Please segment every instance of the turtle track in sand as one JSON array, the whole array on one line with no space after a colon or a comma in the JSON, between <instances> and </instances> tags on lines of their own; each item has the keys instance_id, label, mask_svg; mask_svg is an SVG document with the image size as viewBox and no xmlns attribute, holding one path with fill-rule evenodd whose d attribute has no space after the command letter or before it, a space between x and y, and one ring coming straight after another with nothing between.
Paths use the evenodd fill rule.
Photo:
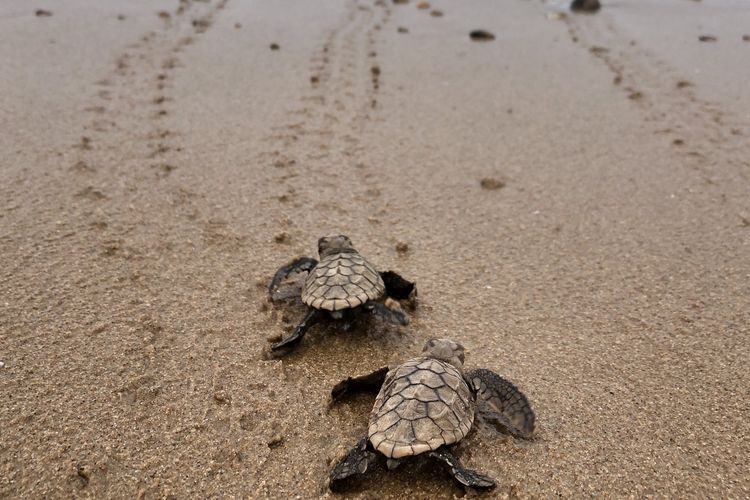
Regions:
<instances>
[{"instance_id":1,"label":"turtle track in sand","mask_svg":"<svg viewBox=\"0 0 750 500\"><path fill-rule=\"evenodd\" d=\"M309 61L309 90L299 98L299 105L288 113L288 123L272 126L272 133L266 137L267 148L261 155L260 161L268 165L276 174L270 181L271 202L287 205L295 211L305 206L340 215L350 215L353 206L369 214L370 223L377 223L377 217L385 212L379 199L382 188L376 172L365 160L360 137L367 133L367 124L378 117L378 97L384 86L377 50L379 34L390 23L391 7L383 2L347 2L342 17L324 38L320 47L314 52ZM312 177L316 192L315 201L303 194ZM288 224L283 224L280 230L292 230Z\"/></svg>"},{"instance_id":2,"label":"turtle track in sand","mask_svg":"<svg viewBox=\"0 0 750 500\"><path fill-rule=\"evenodd\" d=\"M721 186L722 169L729 167L746 179L750 161L737 159L749 156L746 138L750 124L730 111L711 101L700 96L700 89L674 67L654 54L648 47L635 40L628 40L618 27L615 18L608 18L604 11L594 17L566 16L564 20L571 41L588 52L608 68L613 78L612 82L620 88L623 93L644 114L644 121L655 134L663 135L674 153L682 156L687 167L700 173L708 187L715 189L721 197L730 186Z\"/></svg>"}]
</instances>

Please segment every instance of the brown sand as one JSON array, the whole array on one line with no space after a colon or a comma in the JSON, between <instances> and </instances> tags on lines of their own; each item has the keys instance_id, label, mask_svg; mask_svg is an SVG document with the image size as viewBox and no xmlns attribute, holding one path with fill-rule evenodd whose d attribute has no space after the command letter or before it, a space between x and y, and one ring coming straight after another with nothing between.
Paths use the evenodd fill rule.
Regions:
<instances>
[{"instance_id":1,"label":"brown sand","mask_svg":"<svg viewBox=\"0 0 750 500\"><path fill-rule=\"evenodd\" d=\"M463 462L500 480L491 497L691 496L740 498L749 496L750 426L748 325L750 321L750 112L747 5L733 0L608 2L596 16L548 15L556 5L533 1L431 2L446 15L436 20L410 3L288 0L281 2L135 0L126 2L4 0L0 8L0 358L0 497L324 497L329 464L364 433L370 398L327 409L327 393L338 379L412 356L429 336L450 336L468 346L468 365L489 367L512 379L528 394L538 414L538 438L529 444L477 431L458 449ZM266 306L263 288L276 268L294 256L313 253L318 235L344 231L372 261L418 281L422 301L408 329L374 322L351 334L327 326L310 332L296 352L280 361L266 358L267 337L287 332L303 314L297 306ZM373 474L355 498L450 498L463 492L443 475L420 466ZM476 28L494 32L495 41L476 44L467 35ZM502 187L482 189L481 179L496 179ZM700 35L716 36L715 43L699 43Z\"/></svg>"}]
</instances>

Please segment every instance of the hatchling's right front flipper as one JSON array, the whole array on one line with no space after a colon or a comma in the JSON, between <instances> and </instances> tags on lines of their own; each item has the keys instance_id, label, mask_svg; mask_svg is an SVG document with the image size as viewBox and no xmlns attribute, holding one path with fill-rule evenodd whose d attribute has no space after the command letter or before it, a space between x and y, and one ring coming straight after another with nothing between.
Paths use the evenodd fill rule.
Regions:
<instances>
[{"instance_id":1,"label":"hatchling's right front flipper","mask_svg":"<svg viewBox=\"0 0 750 500\"><path fill-rule=\"evenodd\" d=\"M332 390L331 395L334 402L338 402L347 395L357 392L369 392L374 394L378 393L386 378L389 368L385 366L369 374L355 378L349 377L336 384Z\"/></svg>"},{"instance_id":2,"label":"hatchling's right front flipper","mask_svg":"<svg viewBox=\"0 0 750 500\"><path fill-rule=\"evenodd\" d=\"M376 463L377 459L376 454L368 450L368 438L366 437L360 440L348 453L342 460L337 463L329 477L329 488L333 491L341 491L346 489L351 484L352 476L361 475L365 474L371 466Z\"/></svg>"},{"instance_id":3,"label":"hatchling's right front flipper","mask_svg":"<svg viewBox=\"0 0 750 500\"><path fill-rule=\"evenodd\" d=\"M514 384L488 369L474 369L466 373L467 382L477 393L477 417L497 428L502 432L518 437L528 439L532 437L535 429L535 415L527 398Z\"/></svg>"},{"instance_id":4,"label":"hatchling's right front flipper","mask_svg":"<svg viewBox=\"0 0 750 500\"><path fill-rule=\"evenodd\" d=\"M273 294L275 290L282 281L291 274L297 272L310 271L319 263L316 259L308 257L301 257L278 269L270 283L268 289L269 296L273 299Z\"/></svg>"},{"instance_id":5,"label":"hatchling's right front flipper","mask_svg":"<svg viewBox=\"0 0 750 500\"><path fill-rule=\"evenodd\" d=\"M404 300L409 299L416 295L416 284L405 279L400 275L393 271L386 271L380 273L382 279L384 283L386 291L386 295L397 300Z\"/></svg>"}]
</instances>

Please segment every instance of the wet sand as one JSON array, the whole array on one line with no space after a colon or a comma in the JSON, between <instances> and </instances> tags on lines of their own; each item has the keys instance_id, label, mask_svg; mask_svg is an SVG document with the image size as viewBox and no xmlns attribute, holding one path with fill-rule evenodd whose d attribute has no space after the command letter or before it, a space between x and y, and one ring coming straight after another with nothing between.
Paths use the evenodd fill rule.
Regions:
<instances>
[{"instance_id":1,"label":"wet sand","mask_svg":"<svg viewBox=\"0 0 750 500\"><path fill-rule=\"evenodd\" d=\"M431 1L429 10L388 1L280 2L195 1L66 2L7 0L0 7L0 311L0 497L333 497L325 487L330 464L365 432L371 397L328 408L328 390L341 378L412 357L429 337L449 336L468 347L467 366L490 368L516 382L537 411L538 433L533 442L519 442L480 428L457 450L464 463L498 479L499 487L487 497L746 497L750 495L748 377L750 305L750 95L749 91L750 9L739 0L607 2L598 14L558 16L563 2ZM406 329L371 321L351 333L326 325L310 332L296 351L280 360L267 357L268 338L289 332L303 314L293 300L269 306L263 289L278 266L299 255L314 255L316 238L332 232L348 233L361 252L383 269L396 269L419 284L420 304ZM465 493L441 473L416 463L389 473L375 472L350 498L452 498ZM496 40L475 43L468 33L488 29Z\"/></svg>"}]
</instances>

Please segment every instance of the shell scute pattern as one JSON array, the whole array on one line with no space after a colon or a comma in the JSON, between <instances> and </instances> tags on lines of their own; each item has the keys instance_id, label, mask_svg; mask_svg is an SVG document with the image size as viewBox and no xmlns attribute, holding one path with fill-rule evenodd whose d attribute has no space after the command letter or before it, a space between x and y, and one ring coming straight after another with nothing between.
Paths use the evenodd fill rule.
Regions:
<instances>
[{"instance_id":1,"label":"shell scute pattern","mask_svg":"<svg viewBox=\"0 0 750 500\"><path fill-rule=\"evenodd\" d=\"M306 280L302 293L302 301L311 307L333 311L356 307L370 300L377 300L385 293L385 286L378 272L362 256L355 252L346 252L336 254L323 258L311 272Z\"/></svg>"},{"instance_id":2,"label":"shell scute pattern","mask_svg":"<svg viewBox=\"0 0 750 500\"><path fill-rule=\"evenodd\" d=\"M465 437L474 421L474 401L469 388L457 368L440 360L428 358L416 358L389 372L374 405L370 418L368 436L373 446L388 457L395 458L422 453L436 449L440 446L454 443Z\"/></svg>"}]
</instances>

